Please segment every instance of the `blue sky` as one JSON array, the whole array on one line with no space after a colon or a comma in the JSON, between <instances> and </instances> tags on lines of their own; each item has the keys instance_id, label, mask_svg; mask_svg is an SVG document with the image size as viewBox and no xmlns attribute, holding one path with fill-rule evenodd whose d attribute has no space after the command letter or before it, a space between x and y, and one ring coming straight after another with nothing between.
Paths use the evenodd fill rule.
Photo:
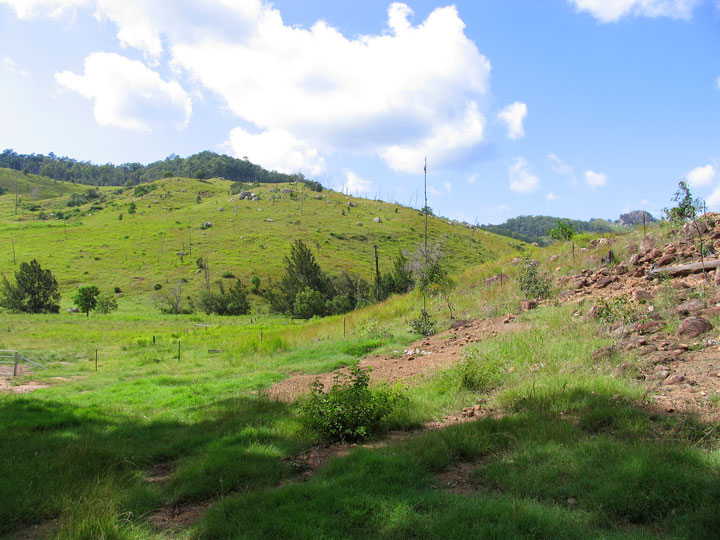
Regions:
<instances>
[{"instance_id":1,"label":"blue sky","mask_svg":"<svg viewBox=\"0 0 720 540\"><path fill-rule=\"evenodd\" d=\"M680 179L686 178L711 209L720 210L720 2L716 0L459 0L454 3L435 1L276 0L0 0L0 98L4 106L0 146L24 153L50 153L98 163L151 162L175 153L183 156L207 149L250 159L271 169L303 173L331 188L421 206L423 157L428 156L429 204L437 213L470 222L495 223L520 214L616 218L623 211L642 208L657 214L669 201Z\"/></svg>"}]
</instances>

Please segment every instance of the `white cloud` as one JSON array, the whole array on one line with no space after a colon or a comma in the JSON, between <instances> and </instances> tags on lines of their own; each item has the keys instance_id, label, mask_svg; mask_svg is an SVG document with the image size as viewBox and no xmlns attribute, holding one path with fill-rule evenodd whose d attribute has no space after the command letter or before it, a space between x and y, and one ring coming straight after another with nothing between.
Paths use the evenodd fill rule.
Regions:
<instances>
[{"instance_id":1,"label":"white cloud","mask_svg":"<svg viewBox=\"0 0 720 540\"><path fill-rule=\"evenodd\" d=\"M554 201L559 199L559 196L552 192L549 192L546 197L546 200L549 201Z\"/></svg>"},{"instance_id":2,"label":"white cloud","mask_svg":"<svg viewBox=\"0 0 720 540\"><path fill-rule=\"evenodd\" d=\"M464 116L444 124L440 124L432 130L426 139L409 144L391 145L379 151L380 155L393 170L403 172L418 173L423 170L425 156L430 156L430 162L432 166L442 167L455 160L461 160L469 152L484 140L485 117L479 112L477 103L471 101L468 105Z\"/></svg>"},{"instance_id":3,"label":"white cloud","mask_svg":"<svg viewBox=\"0 0 720 540\"><path fill-rule=\"evenodd\" d=\"M584 174L585 180L587 185L593 190L599 187L605 186L607 182L607 176L602 173L597 173L591 170L587 170Z\"/></svg>"},{"instance_id":4,"label":"white cloud","mask_svg":"<svg viewBox=\"0 0 720 540\"><path fill-rule=\"evenodd\" d=\"M706 202L707 206L715 211L720 210L720 186L717 186L711 194L707 197Z\"/></svg>"},{"instance_id":5,"label":"white cloud","mask_svg":"<svg viewBox=\"0 0 720 540\"><path fill-rule=\"evenodd\" d=\"M475 184L477 181L479 177L479 175L477 174L472 174L466 178L466 182L470 183L471 184Z\"/></svg>"},{"instance_id":6,"label":"white cloud","mask_svg":"<svg viewBox=\"0 0 720 540\"><path fill-rule=\"evenodd\" d=\"M305 174L316 175L321 174L326 168L324 159L319 155L317 150L304 141L296 138L291 134L283 130L269 130L256 134L250 133L239 127L232 129L227 143L236 157L248 157L250 161L272 170L287 173L301 172ZM359 184L355 184L355 190Z\"/></svg>"},{"instance_id":7,"label":"white cloud","mask_svg":"<svg viewBox=\"0 0 720 540\"><path fill-rule=\"evenodd\" d=\"M23 19L34 19L43 16L47 16L55 18L67 13L73 14L79 8L89 8L92 4L92 0L0 0L0 2L8 5L13 8L18 18Z\"/></svg>"},{"instance_id":8,"label":"white cloud","mask_svg":"<svg viewBox=\"0 0 720 540\"><path fill-rule=\"evenodd\" d=\"M386 31L378 34L348 37L322 20L308 28L285 25L279 11L263 0L184 0L180 10L175 0L35 0L0 0L12 5L20 17L47 15L83 7L91 11L98 20L107 20L116 25L119 44L140 50L150 62L159 62L166 55L171 67L191 77L199 87L220 97L228 111L242 119L244 128L254 131L285 131L325 155L341 150L382 157L395 171L421 172L423 159L427 154L435 171L471 157L485 141L486 112L480 106L489 90L490 62L465 34L465 24L454 6L436 8L418 25L411 22L412 9L400 2L388 6Z\"/></svg>"},{"instance_id":9,"label":"white cloud","mask_svg":"<svg viewBox=\"0 0 720 540\"><path fill-rule=\"evenodd\" d=\"M719 91L720 89L720 76L718 76L716 80L716 87Z\"/></svg>"},{"instance_id":10,"label":"white cloud","mask_svg":"<svg viewBox=\"0 0 720 540\"><path fill-rule=\"evenodd\" d=\"M335 187L342 192L352 194L365 194L370 192L372 184L371 182L358 176L358 175L349 170L345 170L346 179L345 183Z\"/></svg>"},{"instance_id":11,"label":"white cloud","mask_svg":"<svg viewBox=\"0 0 720 540\"><path fill-rule=\"evenodd\" d=\"M452 191L452 183L449 181L445 181L443 184L444 187L447 193L451 193Z\"/></svg>"},{"instance_id":12,"label":"white cloud","mask_svg":"<svg viewBox=\"0 0 720 540\"><path fill-rule=\"evenodd\" d=\"M570 165L564 162L561 158L556 155L552 153L547 156L551 163L550 168L555 172L562 175L566 176L570 182L571 185L573 186L577 185L577 180L575 176L574 168Z\"/></svg>"},{"instance_id":13,"label":"white cloud","mask_svg":"<svg viewBox=\"0 0 720 540\"><path fill-rule=\"evenodd\" d=\"M19 69L17 65L13 60L13 59L7 56L0 56L0 66L4 70L10 73L17 73L26 78L30 73L23 69Z\"/></svg>"},{"instance_id":14,"label":"white cloud","mask_svg":"<svg viewBox=\"0 0 720 540\"><path fill-rule=\"evenodd\" d=\"M574 4L577 10L588 12L602 23L615 22L624 17L668 17L674 19L690 19L694 8L699 4L701 0L569 0L570 3Z\"/></svg>"},{"instance_id":15,"label":"white cloud","mask_svg":"<svg viewBox=\"0 0 720 540\"><path fill-rule=\"evenodd\" d=\"M703 187L711 184L717 175L717 171L713 165L709 164L702 167L697 167L693 169L686 174L686 178L691 187Z\"/></svg>"},{"instance_id":16,"label":"white cloud","mask_svg":"<svg viewBox=\"0 0 720 540\"><path fill-rule=\"evenodd\" d=\"M191 99L178 83L174 81L167 82L161 79L160 75L138 62L113 53L93 53L85 59L83 76L67 71L55 74L56 81L65 88L76 92L93 101L94 116L97 122L104 126L113 126L136 131L149 131L168 122L168 118L179 130L187 125L192 111Z\"/></svg>"},{"instance_id":17,"label":"white cloud","mask_svg":"<svg viewBox=\"0 0 720 540\"><path fill-rule=\"evenodd\" d=\"M428 187L428 193L433 196L442 196L442 192L437 189L433 186L432 185Z\"/></svg>"},{"instance_id":18,"label":"white cloud","mask_svg":"<svg viewBox=\"0 0 720 540\"><path fill-rule=\"evenodd\" d=\"M509 168L509 175L510 189L518 193L525 194L531 193L537 189L539 185L539 178L530 172L527 161L521 157L515 157L513 163Z\"/></svg>"},{"instance_id":19,"label":"white cloud","mask_svg":"<svg viewBox=\"0 0 720 540\"><path fill-rule=\"evenodd\" d=\"M512 139L524 138L525 134L523 122L527 114L527 104L516 101L503 108L498 115L496 116L505 123L508 130L508 136Z\"/></svg>"}]
</instances>

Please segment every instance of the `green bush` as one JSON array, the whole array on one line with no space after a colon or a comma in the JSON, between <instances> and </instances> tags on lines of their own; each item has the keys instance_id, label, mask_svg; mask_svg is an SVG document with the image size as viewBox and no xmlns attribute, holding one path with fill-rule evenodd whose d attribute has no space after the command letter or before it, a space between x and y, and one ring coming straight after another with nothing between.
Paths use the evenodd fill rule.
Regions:
<instances>
[{"instance_id":1,"label":"green bush","mask_svg":"<svg viewBox=\"0 0 720 540\"><path fill-rule=\"evenodd\" d=\"M435 334L435 323L426 309L422 309L418 318L410 320L409 324L412 331L426 337Z\"/></svg>"},{"instance_id":2,"label":"green bush","mask_svg":"<svg viewBox=\"0 0 720 540\"><path fill-rule=\"evenodd\" d=\"M464 360L459 366L460 386L468 390L476 391L485 389L496 383L502 374L502 368L499 360L481 355L477 349L473 349L466 352Z\"/></svg>"},{"instance_id":3,"label":"green bush","mask_svg":"<svg viewBox=\"0 0 720 540\"><path fill-rule=\"evenodd\" d=\"M219 315L228 315L232 316L243 315L249 313L251 307L248 298L247 289L240 279L237 279L233 285L226 291L222 282L217 281L218 292L204 291L200 294L199 307L207 314L215 313Z\"/></svg>"},{"instance_id":4,"label":"green bush","mask_svg":"<svg viewBox=\"0 0 720 540\"><path fill-rule=\"evenodd\" d=\"M293 315L298 318L307 319L317 316L322 316L326 314L326 307L325 300L322 294L318 291L309 287L297 292L293 306Z\"/></svg>"},{"instance_id":5,"label":"green bush","mask_svg":"<svg viewBox=\"0 0 720 540\"><path fill-rule=\"evenodd\" d=\"M525 295L526 299L542 299L549 298L551 294L551 281L550 277L541 272L538 263L530 261L526 259L517 279L519 288Z\"/></svg>"},{"instance_id":6,"label":"green bush","mask_svg":"<svg viewBox=\"0 0 720 540\"><path fill-rule=\"evenodd\" d=\"M350 368L348 374L336 373L332 388L326 393L323 384L316 380L310 398L302 405L302 411L306 424L320 435L326 443L359 441L369 439L381 430L385 418L398 406L406 402L407 397L398 389L384 389L373 391L369 390L369 370L356 366Z\"/></svg>"}]
</instances>

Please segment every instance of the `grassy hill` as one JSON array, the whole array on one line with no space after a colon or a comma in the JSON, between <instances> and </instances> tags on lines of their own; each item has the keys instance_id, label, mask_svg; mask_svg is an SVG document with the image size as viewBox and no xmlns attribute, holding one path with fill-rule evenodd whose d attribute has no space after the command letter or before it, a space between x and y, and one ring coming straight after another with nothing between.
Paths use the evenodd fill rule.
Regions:
<instances>
[{"instance_id":1,"label":"grassy hill","mask_svg":"<svg viewBox=\"0 0 720 540\"><path fill-rule=\"evenodd\" d=\"M290 244L297 238L305 240L326 272L352 271L371 281L374 270L374 245L378 246L381 271L389 271L398 250L414 250L423 239L424 218L417 210L390 203L345 196L333 191L313 192L300 184L260 184L250 189L260 200L240 200L229 192L233 183L222 179L203 180L179 178L163 179L128 190L106 187L98 188L100 197L78 207L67 207L70 193L91 189L20 174L24 182L22 188L48 195L35 199L31 210L24 204L16 217L12 192L0 197L0 273L10 274L20 262L36 259L55 274L64 295L63 306L69 305L68 293L81 283L97 284L106 291L118 286L126 296L120 309L150 304L155 285L172 286L184 278L189 295L198 291L205 281L196 264L198 256L209 262L212 281L229 272L247 282L253 275L261 278L261 287L281 273ZM453 272L526 249L524 245L487 232L475 231L433 216L429 228L431 238L442 243L452 259ZM1 170L14 184L15 171ZM136 214L127 214L130 203L136 203ZM13 259L12 242L15 247L15 265Z\"/></svg>"},{"instance_id":2,"label":"grassy hill","mask_svg":"<svg viewBox=\"0 0 720 540\"><path fill-rule=\"evenodd\" d=\"M66 196L74 192L81 192L88 188L74 184L55 180L50 178L23 173L12 169L0 168L0 193L11 195L13 206L12 210L14 211L14 204L16 188L20 196L20 203L29 204L35 203L36 201Z\"/></svg>"},{"instance_id":3,"label":"grassy hill","mask_svg":"<svg viewBox=\"0 0 720 540\"><path fill-rule=\"evenodd\" d=\"M497 225L482 225L483 229L494 233L530 243L537 243L545 247L553 241L547 233L555 227L562 218L541 215L539 216L520 216L508 219L505 223ZM587 221L579 220L569 220L577 232L596 233L609 233L626 232L623 227L603 219L592 219Z\"/></svg>"}]
</instances>

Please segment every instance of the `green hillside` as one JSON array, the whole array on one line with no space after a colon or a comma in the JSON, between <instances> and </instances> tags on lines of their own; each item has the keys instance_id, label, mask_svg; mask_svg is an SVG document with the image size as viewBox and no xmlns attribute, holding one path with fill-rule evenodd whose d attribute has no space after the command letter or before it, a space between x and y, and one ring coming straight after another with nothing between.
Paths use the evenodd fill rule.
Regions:
<instances>
[{"instance_id":1,"label":"green hillside","mask_svg":"<svg viewBox=\"0 0 720 540\"><path fill-rule=\"evenodd\" d=\"M482 229L501 235L530 243L537 243L541 245L548 245L552 241L547 232L555 227L562 218L549 216L534 216L528 215L508 219L505 223L497 225L481 225ZM599 233L625 232L623 227L606 220L594 218L587 221L581 220L569 220L578 232Z\"/></svg>"},{"instance_id":2,"label":"green hillside","mask_svg":"<svg viewBox=\"0 0 720 540\"><path fill-rule=\"evenodd\" d=\"M389 271L398 250L414 250L423 239L424 217L416 210L385 202L349 197L333 191L313 192L301 184L259 184L249 188L260 200L241 200L229 192L234 183L221 179L206 180L170 178L126 190L107 187L99 188L99 197L78 207L68 207L69 195L36 199L32 210L23 204L17 217L14 213L14 194L0 195L0 241L4 245L0 259L0 273L10 274L19 263L36 257L43 267L51 269L59 281L65 307L69 305L69 292L82 283L96 284L106 291L118 287L126 294L120 309L151 302L155 284L172 287L181 279L187 280L186 291L189 295L199 291L205 282L196 262L199 256L209 262L212 281L229 272L246 281L257 275L263 286L281 273L290 244L299 237L313 250L321 266L328 272L351 271L370 281L374 271L373 244L378 246L381 271ZM433 216L430 221L430 237L442 243L447 253L452 255L452 271L458 271L491 259L519 252L521 245L490 233L472 230ZM53 180L26 176L26 188L43 190L56 186ZM78 192L74 185L59 183L57 187ZM131 201L136 205L136 215L127 214ZM15 244L15 266L11 248ZM142 196L140 190L152 190Z\"/></svg>"},{"instance_id":3,"label":"green hillside","mask_svg":"<svg viewBox=\"0 0 720 540\"><path fill-rule=\"evenodd\" d=\"M20 197L20 202L26 204L31 204L39 200L61 197L68 194L88 189L85 187L31 174L26 174L12 169L0 168L0 194L11 194L13 203L14 204L16 189Z\"/></svg>"}]
</instances>

